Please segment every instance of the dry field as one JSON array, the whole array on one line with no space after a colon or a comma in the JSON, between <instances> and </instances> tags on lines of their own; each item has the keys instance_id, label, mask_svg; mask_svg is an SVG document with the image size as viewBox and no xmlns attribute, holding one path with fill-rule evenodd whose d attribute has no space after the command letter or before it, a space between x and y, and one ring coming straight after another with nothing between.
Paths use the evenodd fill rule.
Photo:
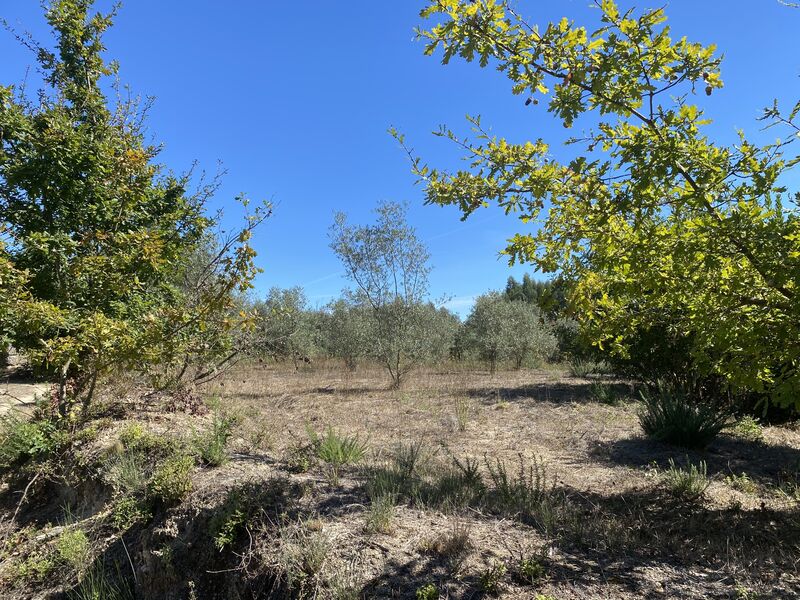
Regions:
<instances>
[{"instance_id":1,"label":"dry field","mask_svg":"<svg viewBox=\"0 0 800 600\"><path fill-rule=\"evenodd\" d=\"M789 427L766 427L760 442L725 433L704 452L688 452L647 440L640 433L633 387L620 381L613 384L620 402L610 406L593 399L592 381L571 377L559 368L502 372L495 375L452 367L420 370L399 391L388 390L382 371L365 369L349 375L332 363L294 372L290 367L255 365L240 368L203 390L242 415L232 461L219 472L215 480L252 480L292 471L287 477L303 484L303 513L331 543L331 560L357 581L365 597L412 598L422 586L433 583L444 598L473 598L487 592L507 598L791 598L800 594L798 569L800 521L795 479L800 463L800 433ZM484 474L499 458L514 475L521 460L528 466L540 460L559 503L551 515L522 519L474 506L448 507L399 500L378 532L367 527L376 512L364 490L369 485L370 465L384 465L393 452L419 442L429 462L443 463L474 458ZM309 441L309 428L321 434L329 427L367 442L368 454L361 464L346 468L335 482L321 465L296 465L298 453ZM711 483L703 498L690 502L671 495L663 475L671 458L678 464L706 462ZM530 558L544 568L528 581L519 573L521 563Z\"/></svg>"}]
</instances>

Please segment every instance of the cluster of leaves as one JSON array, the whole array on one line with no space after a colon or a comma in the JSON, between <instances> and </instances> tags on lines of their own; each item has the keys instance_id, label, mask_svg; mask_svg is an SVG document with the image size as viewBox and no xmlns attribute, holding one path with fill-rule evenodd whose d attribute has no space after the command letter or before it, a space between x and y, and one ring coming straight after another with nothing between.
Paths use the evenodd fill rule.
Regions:
<instances>
[{"instance_id":1,"label":"cluster of leaves","mask_svg":"<svg viewBox=\"0 0 800 600\"><path fill-rule=\"evenodd\" d=\"M769 394L774 404L797 404L800 393L797 284L800 273L798 194L787 194L780 177L799 161L786 153L797 139L800 103L784 115L776 104L763 115L768 124L783 127L790 137L760 147L740 132L736 145L718 145L703 132L710 121L691 99L698 87L708 96L723 88L715 48L672 37L663 9L621 12L613 0L597 0L601 23L593 33L565 19L542 27L529 25L507 2L496 0L434 0L423 11L421 16L442 21L418 33L428 41L427 55L441 49L444 63L455 57L497 67L510 79L513 93L525 95L531 105L548 98L546 109L570 129L581 116L591 115L588 133L569 140L571 148L582 147L570 162L555 161L549 145L540 139L517 144L488 134L477 117L470 119L478 140L463 139L447 128L439 133L467 150L470 168L452 173L430 168L412 155L415 174L424 182L428 203L458 206L465 218L490 202L518 215L523 223L539 222L536 232L515 235L506 251L512 261L527 261L546 272L560 271L572 284L571 303L596 344L625 359L640 331L663 329L688 344L693 370L722 378L730 389Z\"/></svg>"}]
</instances>

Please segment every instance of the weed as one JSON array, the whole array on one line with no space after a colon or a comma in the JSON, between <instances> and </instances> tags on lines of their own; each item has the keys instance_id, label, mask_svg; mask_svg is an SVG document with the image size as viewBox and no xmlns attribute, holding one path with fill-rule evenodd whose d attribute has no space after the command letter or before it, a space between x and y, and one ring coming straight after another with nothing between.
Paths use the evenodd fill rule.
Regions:
<instances>
[{"instance_id":1,"label":"weed","mask_svg":"<svg viewBox=\"0 0 800 600\"><path fill-rule=\"evenodd\" d=\"M662 381L655 386L640 392L644 404L639 416L640 423L645 433L657 440L684 447L701 449L705 447L716 437L726 424L728 418L727 414L704 402L691 398L686 391L677 386L668 385Z\"/></svg>"},{"instance_id":2,"label":"weed","mask_svg":"<svg viewBox=\"0 0 800 600\"><path fill-rule=\"evenodd\" d=\"M602 404L613 406L619 405L620 399L613 386L597 382L593 382L590 387L590 392L593 399Z\"/></svg>"},{"instance_id":3,"label":"weed","mask_svg":"<svg viewBox=\"0 0 800 600\"><path fill-rule=\"evenodd\" d=\"M470 402L465 398L459 397L454 400L454 410L459 432L460 431L462 432L466 431L467 426L471 410Z\"/></svg>"},{"instance_id":4,"label":"weed","mask_svg":"<svg viewBox=\"0 0 800 600\"><path fill-rule=\"evenodd\" d=\"M41 582L46 580L56 569L58 565L57 557L51 552L34 552L23 561L15 566L13 570L15 577L25 582Z\"/></svg>"},{"instance_id":5,"label":"weed","mask_svg":"<svg viewBox=\"0 0 800 600\"><path fill-rule=\"evenodd\" d=\"M366 532L389 534L393 531L392 522L394 516L395 504L395 497L389 494L378 496L371 501L368 509L365 527Z\"/></svg>"},{"instance_id":6,"label":"weed","mask_svg":"<svg viewBox=\"0 0 800 600\"><path fill-rule=\"evenodd\" d=\"M417 600L438 600L440 596L438 588L435 584L429 583L424 585L417 588L415 594Z\"/></svg>"},{"instance_id":7,"label":"weed","mask_svg":"<svg viewBox=\"0 0 800 600\"><path fill-rule=\"evenodd\" d=\"M746 473L742 472L739 476L733 474L725 478L725 483L737 490L749 494L756 494L758 491L758 486Z\"/></svg>"},{"instance_id":8,"label":"weed","mask_svg":"<svg viewBox=\"0 0 800 600\"><path fill-rule=\"evenodd\" d=\"M191 472L194 466L194 460L191 456L178 454L170 456L157 466L148 484L149 494L154 498L168 504L173 504L178 502L186 496L192 490Z\"/></svg>"},{"instance_id":9,"label":"weed","mask_svg":"<svg viewBox=\"0 0 800 600\"><path fill-rule=\"evenodd\" d=\"M88 564L90 556L90 544L87 534L81 529L71 529L63 532L59 537L56 544L56 550L59 561L67 566L74 571L79 572Z\"/></svg>"},{"instance_id":10,"label":"weed","mask_svg":"<svg viewBox=\"0 0 800 600\"><path fill-rule=\"evenodd\" d=\"M532 584L546 575L547 571L540 556L528 556L520 559L516 566L515 573L520 580L528 584Z\"/></svg>"},{"instance_id":11,"label":"weed","mask_svg":"<svg viewBox=\"0 0 800 600\"><path fill-rule=\"evenodd\" d=\"M423 541L420 547L420 551L436 556L447 564L451 574L458 574L473 547L470 537L470 529L468 525L459 521L455 521L450 531Z\"/></svg>"},{"instance_id":12,"label":"weed","mask_svg":"<svg viewBox=\"0 0 800 600\"><path fill-rule=\"evenodd\" d=\"M194 436L193 445L202 462L207 465L215 467L223 465L228 460L227 447L234 427L238 421L237 417L223 413L220 409L214 409L211 426L205 431Z\"/></svg>"},{"instance_id":13,"label":"weed","mask_svg":"<svg viewBox=\"0 0 800 600\"><path fill-rule=\"evenodd\" d=\"M676 465L674 461L670 458L669 463L669 469L664 473L665 482L668 488L673 495L684 500L693 501L702 497L710 485L710 481L707 476L707 469L705 461L700 461L699 465L689 464L687 470Z\"/></svg>"},{"instance_id":14,"label":"weed","mask_svg":"<svg viewBox=\"0 0 800 600\"><path fill-rule=\"evenodd\" d=\"M116 493L124 495L139 493L145 489L148 479L148 458L137 452L127 452L123 454L115 455L106 460L105 466L106 474L106 480L114 489Z\"/></svg>"},{"instance_id":15,"label":"weed","mask_svg":"<svg viewBox=\"0 0 800 600\"><path fill-rule=\"evenodd\" d=\"M578 358L573 358L568 365L568 369L571 376L579 378L586 378L593 373L594 373L598 364L591 360Z\"/></svg>"},{"instance_id":16,"label":"weed","mask_svg":"<svg viewBox=\"0 0 800 600\"><path fill-rule=\"evenodd\" d=\"M287 470L293 473L306 473L314 464L316 459L315 450L312 444L302 444L296 443L290 447L286 454L285 460Z\"/></svg>"},{"instance_id":17,"label":"weed","mask_svg":"<svg viewBox=\"0 0 800 600\"><path fill-rule=\"evenodd\" d=\"M755 442L763 441L764 435L763 429L758 420L749 415L746 415L740 419L731 427L731 431L738 437Z\"/></svg>"},{"instance_id":18,"label":"weed","mask_svg":"<svg viewBox=\"0 0 800 600\"><path fill-rule=\"evenodd\" d=\"M331 548L330 540L321 530L313 531L302 523L282 526L279 537L279 548L277 558L279 569L288 589L301 597L316 597L316 593L324 584L324 574L323 570L328 560Z\"/></svg>"},{"instance_id":19,"label":"weed","mask_svg":"<svg viewBox=\"0 0 800 600\"><path fill-rule=\"evenodd\" d=\"M492 562L481 574L479 578L479 586L482 592L494 596L499 594L502 590L502 581L506 574L507 568L502 562Z\"/></svg>"},{"instance_id":20,"label":"weed","mask_svg":"<svg viewBox=\"0 0 800 600\"><path fill-rule=\"evenodd\" d=\"M67 600L134 600L134 593L130 586L122 576L118 565L116 565L116 573L112 577L100 564L89 570L81 579L78 584L66 594Z\"/></svg>"},{"instance_id":21,"label":"weed","mask_svg":"<svg viewBox=\"0 0 800 600\"><path fill-rule=\"evenodd\" d=\"M316 456L329 466L329 477L332 484L337 484L342 466L358 463L362 460L366 452L366 443L362 442L357 436L342 435L329 427L325 434L321 438L311 431L312 443L316 449Z\"/></svg>"},{"instance_id":22,"label":"weed","mask_svg":"<svg viewBox=\"0 0 800 600\"><path fill-rule=\"evenodd\" d=\"M519 515L524 520L535 520L546 500L550 498L552 490L552 484L548 482L546 467L542 460L534 456L530 464L526 464L524 457L519 453L516 474L510 472L508 465L499 459L491 462L486 456L484 460L491 483L489 498L492 508L503 513Z\"/></svg>"}]
</instances>

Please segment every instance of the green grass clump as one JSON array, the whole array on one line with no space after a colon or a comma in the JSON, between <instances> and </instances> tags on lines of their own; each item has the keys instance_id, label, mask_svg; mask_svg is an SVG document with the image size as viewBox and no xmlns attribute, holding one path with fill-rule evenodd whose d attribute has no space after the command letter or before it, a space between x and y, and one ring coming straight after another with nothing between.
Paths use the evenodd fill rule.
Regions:
<instances>
[{"instance_id":1,"label":"green grass clump","mask_svg":"<svg viewBox=\"0 0 800 600\"><path fill-rule=\"evenodd\" d=\"M29 419L19 413L11 413L0 417L0 470L7 470L33 459L42 460L52 455L68 441L68 434L55 421L47 419Z\"/></svg>"},{"instance_id":2,"label":"green grass clump","mask_svg":"<svg viewBox=\"0 0 800 600\"><path fill-rule=\"evenodd\" d=\"M358 463L364 458L367 446L365 442L361 441L358 436L350 436L341 434L329 427L323 436L319 436L311 430L309 433L318 458L328 465L330 481L334 484L338 482L341 469L344 466Z\"/></svg>"},{"instance_id":3,"label":"green grass clump","mask_svg":"<svg viewBox=\"0 0 800 600\"><path fill-rule=\"evenodd\" d=\"M639 415L640 424L647 435L657 440L679 446L696 449L703 449L717 436L727 423L728 414L702 401L697 400L678 387L659 382L657 385L641 392L643 406Z\"/></svg>"},{"instance_id":4,"label":"green grass clump","mask_svg":"<svg viewBox=\"0 0 800 600\"><path fill-rule=\"evenodd\" d=\"M683 468L676 465L674 461L670 458L669 463L669 469L665 472L664 477L665 482L670 492L675 496L681 499L689 501L694 501L701 498L710 485L710 481L707 476L707 469L706 464L703 460L697 465L689 463L688 468Z\"/></svg>"}]
</instances>

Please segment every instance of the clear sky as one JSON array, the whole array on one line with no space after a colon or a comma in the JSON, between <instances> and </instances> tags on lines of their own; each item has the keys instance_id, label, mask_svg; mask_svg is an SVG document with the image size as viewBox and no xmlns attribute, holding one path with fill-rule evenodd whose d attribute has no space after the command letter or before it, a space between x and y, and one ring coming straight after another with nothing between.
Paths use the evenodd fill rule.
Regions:
<instances>
[{"instance_id":1,"label":"clear sky","mask_svg":"<svg viewBox=\"0 0 800 600\"><path fill-rule=\"evenodd\" d=\"M136 92L157 98L148 120L153 138L165 144L160 160L178 172L197 162L212 173L220 160L228 173L213 205L229 207L228 218L237 215L232 198L242 191L254 199L269 198L276 204L275 216L259 231L254 243L263 272L256 281L257 293L263 293L271 286L303 285L312 304L325 304L346 285L337 259L328 248L327 232L335 211L345 210L355 222L369 222L375 202L386 199L410 202L410 220L432 252L432 295L453 297L450 306L463 314L476 294L502 287L509 275L522 276L525 267L509 268L498 254L510 236L526 226L493 210L481 211L462 224L455 209L423 206L421 188L415 184L405 155L386 131L392 125L404 132L417 153L436 166L457 166L459 154L450 144L429 134L442 123L468 134L464 114L481 114L485 125L515 141L541 137L554 143L565 138L564 129L539 106L526 108L499 73L455 61L444 68L437 59L425 57L413 33L424 0L308 0L304 2L179 0L127 0L106 39L109 57L121 62L121 79ZM800 98L800 10L784 7L776 0L674 0L665 4L674 36L717 45L725 57L722 68L725 89L697 101L715 121L713 132L722 140L732 141L736 127L757 132L756 115L777 96L786 107ZM589 0L518 0L518 9L533 22L544 23L564 16L591 27L597 24L597 10L589 8ZM37 0L0 0L0 16L44 43L51 41ZM20 83L34 58L7 33L0 31L0 84ZM662 6L664 0L621 1L622 8ZM569 158L568 151L555 146L556 157ZM111 2L100 0L96 6L107 9Z\"/></svg>"}]
</instances>

